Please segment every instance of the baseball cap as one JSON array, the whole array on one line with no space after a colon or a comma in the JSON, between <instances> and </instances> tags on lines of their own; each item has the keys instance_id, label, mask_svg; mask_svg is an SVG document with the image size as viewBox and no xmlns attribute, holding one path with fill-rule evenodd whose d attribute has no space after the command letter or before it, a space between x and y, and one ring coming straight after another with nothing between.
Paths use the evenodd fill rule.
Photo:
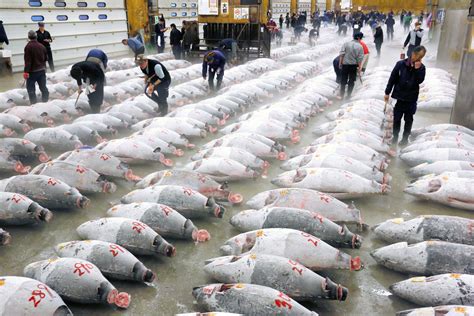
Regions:
<instances>
[{"instance_id":1,"label":"baseball cap","mask_svg":"<svg viewBox=\"0 0 474 316\"><path fill-rule=\"evenodd\" d=\"M140 54L138 55L137 55L136 59L136 63L138 64L142 63L148 59L143 55L145 54Z\"/></svg>"},{"instance_id":2,"label":"baseball cap","mask_svg":"<svg viewBox=\"0 0 474 316\"><path fill-rule=\"evenodd\" d=\"M44 26L45 25L44 22L38 22L38 26Z\"/></svg>"}]
</instances>

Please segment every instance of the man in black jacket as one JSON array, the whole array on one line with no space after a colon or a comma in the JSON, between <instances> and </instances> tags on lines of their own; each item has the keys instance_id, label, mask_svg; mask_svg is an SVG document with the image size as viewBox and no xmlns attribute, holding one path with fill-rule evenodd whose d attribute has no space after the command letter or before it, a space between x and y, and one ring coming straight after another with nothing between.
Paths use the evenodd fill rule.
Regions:
<instances>
[{"instance_id":1,"label":"man in black jacket","mask_svg":"<svg viewBox=\"0 0 474 316\"><path fill-rule=\"evenodd\" d=\"M84 61L76 63L72 67L70 73L73 78L77 81L78 87L78 94L82 93L83 89L83 81L86 85L84 88L88 97L90 106L92 113L100 113L100 109L103 102L104 94L104 88L105 76L103 71L99 64L94 62L88 61Z\"/></svg>"},{"instance_id":2,"label":"man in black jacket","mask_svg":"<svg viewBox=\"0 0 474 316\"><path fill-rule=\"evenodd\" d=\"M48 57L48 62L51 73L55 71L52 52L50 43L52 42L52 38L49 32L45 30L45 25L42 21L38 23L39 28L36 32L37 34L37 38L38 42L44 45L47 51Z\"/></svg>"},{"instance_id":3,"label":"man in black jacket","mask_svg":"<svg viewBox=\"0 0 474 316\"><path fill-rule=\"evenodd\" d=\"M426 71L425 67L422 63L422 59L426 53L426 48L422 46L418 46L413 51L412 55L407 59L399 61L393 69L385 90L385 101L388 102L390 95L397 100L394 110L393 137L392 144L396 144L398 140L402 117L404 117L405 123L402 140L399 144L402 146L407 144L409 135L410 135L413 122L413 116L416 112L416 108L419 92L419 85L424 81Z\"/></svg>"},{"instance_id":4,"label":"man in black jacket","mask_svg":"<svg viewBox=\"0 0 474 316\"><path fill-rule=\"evenodd\" d=\"M169 87L171 83L171 77L168 71L165 66L156 60L150 59L145 58L144 55L139 55L137 58L137 63L142 71L145 75L145 80L146 86L145 91L145 95L157 103L159 107L160 115L162 116L166 115L168 111L168 107L167 98L169 94Z\"/></svg>"},{"instance_id":5,"label":"man in black jacket","mask_svg":"<svg viewBox=\"0 0 474 316\"><path fill-rule=\"evenodd\" d=\"M387 36L388 41L393 40L393 36L394 30L395 21L392 14L389 14L388 17L385 22L386 26Z\"/></svg>"},{"instance_id":6,"label":"man in black jacket","mask_svg":"<svg viewBox=\"0 0 474 316\"><path fill-rule=\"evenodd\" d=\"M177 29L175 24L171 24L170 27L171 27L170 36L170 44L172 48L173 56L174 54L175 59L181 59L181 47L182 33Z\"/></svg>"},{"instance_id":7,"label":"man in black jacket","mask_svg":"<svg viewBox=\"0 0 474 316\"><path fill-rule=\"evenodd\" d=\"M382 42L383 44L383 32L380 22L375 29L374 39L374 43L376 48L377 53L377 57L380 57Z\"/></svg>"},{"instance_id":8,"label":"man in black jacket","mask_svg":"<svg viewBox=\"0 0 474 316\"><path fill-rule=\"evenodd\" d=\"M8 45L9 45L9 42L8 37L6 33L3 25L3 21L0 20L0 49L3 49L1 48L3 44L4 43Z\"/></svg>"}]
</instances>

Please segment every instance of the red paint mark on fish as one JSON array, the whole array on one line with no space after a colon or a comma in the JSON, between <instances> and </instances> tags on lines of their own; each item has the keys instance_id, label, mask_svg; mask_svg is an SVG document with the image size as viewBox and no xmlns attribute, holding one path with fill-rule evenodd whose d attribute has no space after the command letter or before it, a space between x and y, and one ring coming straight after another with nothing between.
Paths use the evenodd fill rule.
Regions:
<instances>
[{"instance_id":1,"label":"red paint mark on fish","mask_svg":"<svg viewBox=\"0 0 474 316\"><path fill-rule=\"evenodd\" d=\"M278 295L279 298L282 298L280 299L275 299L275 303L277 307L282 308L292 309L291 298L290 298L286 295L284 293L280 292Z\"/></svg>"},{"instance_id":2,"label":"red paint mark on fish","mask_svg":"<svg viewBox=\"0 0 474 316\"><path fill-rule=\"evenodd\" d=\"M114 244L110 244L112 245L109 245L109 250L113 256L114 257L115 257L121 253L119 252L124 253L124 250L119 246Z\"/></svg>"},{"instance_id":3,"label":"red paint mark on fish","mask_svg":"<svg viewBox=\"0 0 474 316\"><path fill-rule=\"evenodd\" d=\"M292 271L296 271L299 275L302 275L303 270L302 268L298 268L299 264L298 263L293 261L290 259L288 262L293 266L292 269Z\"/></svg>"},{"instance_id":4,"label":"red paint mark on fish","mask_svg":"<svg viewBox=\"0 0 474 316\"><path fill-rule=\"evenodd\" d=\"M76 169L76 173L77 172L81 174L85 173L86 169L79 165L77 165Z\"/></svg>"},{"instance_id":5,"label":"red paint mark on fish","mask_svg":"<svg viewBox=\"0 0 474 316\"><path fill-rule=\"evenodd\" d=\"M41 290L45 290L49 295L49 296L53 297L53 295L52 293L47 286L42 284L38 284L37 286L38 290L33 290L30 297L28 301L33 302L33 303L35 309L46 296L46 293Z\"/></svg>"},{"instance_id":6,"label":"red paint mark on fish","mask_svg":"<svg viewBox=\"0 0 474 316\"><path fill-rule=\"evenodd\" d=\"M132 230L138 231L137 232L137 233L141 233L142 230L146 229L146 225L143 223L138 222L134 221L133 223L132 221Z\"/></svg>"},{"instance_id":7,"label":"red paint mark on fish","mask_svg":"<svg viewBox=\"0 0 474 316\"><path fill-rule=\"evenodd\" d=\"M109 155L105 154L101 154L100 157L101 160L105 161L111 158Z\"/></svg>"},{"instance_id":8,"label":"red paint mark on fish","mask_svg":"<svg viewBox=\"0 0 474 316\"><path fill-rule=\"evenodd\" d=\"M190 196L194 195L194 193L192 189L188 188L184 188L183 192L185 193L183 194Z\"/></svg>"},{"instance_id":9,"label":"red paint mark on fish","mask_svg":"<svg viewBox=\"0 0 474 316\"><path fill-rule=\"evenodd\" d=\"M17 204L21 202L21 201L25 201L26 199L23 195L17 194L15 194L13 195L11 200Z\"/></svg>"},{"instance_id":10,"label":"red paint mark on fish","mask_svg":"<svg viewBox=\"0 0 474 316\"><path fill-rule=\"evenodd\" d=\"M55 179L51 178L49 178L47 184L50 185L54 186L58 183L57 182Z\"/></svg>"},{"instance_id":11,"label":"red paint mark on fish","mask_svg":"<svg viewBox=\"0 0 474 316\"><path fill-rule=\"evenodd\" d=\"M163 211L166 216L170 216L169 215L172 211L173 210L169 207L164 205L161 205L160 207L162 211Z\"/></svg>"},{"instance_id":12,"label":"red paint mark on fish","mask_svg":"<svg viewBox=\"0 0 474 316\"><path fill-rule=\"evenodd\" d=\"M80 277L87 273L91 273L90 272L94 267L92 264L88 263L84 264L79 262L74 265L75 269L73 273L77 273Z\"/></svg>"}]
</instances>

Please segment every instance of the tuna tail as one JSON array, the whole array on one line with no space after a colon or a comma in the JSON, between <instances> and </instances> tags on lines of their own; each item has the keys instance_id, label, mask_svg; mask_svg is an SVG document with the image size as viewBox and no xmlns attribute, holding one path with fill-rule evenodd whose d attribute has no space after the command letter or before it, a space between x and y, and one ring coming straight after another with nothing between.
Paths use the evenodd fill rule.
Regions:
<instances>
[{"instance_id":1,"label":"tuna tail","mask_svg":"<svg viewBox=\"0 0 474 316\"><path fill-rule=\"evenodd\" d=\"M325 280L325 290L327 293L327 298L329 299L341 301L345 301L347 297L348 293L348 289L347 288L335 283L327 277Z\"/></svg>"},{"instance_id":2,"label":"tuna tail","mask_svg":"<svg viewBox=\"0 0 474 316\"><path fill-rule=\"evenodd\" d=\"M147 269L143 263L139 261L137 261L134 266L132 271L134 280L142 282L145 282L152 283L156 276L151 270Z\"/></svg>"},{"instance_id":3,"label":"tuna tail","mask_svg":"<svg viewBox=\"0 0 474 316\"><path fill-rule=\"evenodd\" d=\"M210 197L211 198L208 198L206 205L209 209L209 213L213 215L218 218L222 218L225 211L225 208L215 202L214 198Z\"/></svg>"},{"instance_id":4,"label":"tuna tail","mask_svg":"<svg viewBox=\"0 0 474 316\"><path fill-rule=\"evenodd\" d=\"M11 239L11 238L10 234L6 231L2 229L0 229L0 246L2 245L6 245L10 243Z\"/></svg>"},{"instance_id":5,"label":"tuna tail","mask_svg":"<svg viewBox=\"0 0 474 316\"><path fill-rule=\"evenodd\" d=\"M30 213L34 214L36 219L39 221L49 222L53 217L53 213L49 210L40 206L40 205L36 203L32 203L29 207L27 212Z\"/></svg>"},{"instance_id":6,"label":"tuna tail","mask_svg":"<svg viewBox=\"0 0 474 316\"><path fill-rule=\"evenodd\" d=\"M154 240L153 243L153 247L155 251L156 252L164 255L168 257L173 257L176 253L176 248L172 245L170 244L164 239L159 235L157 235Z\"/></svg>"}]
</instances>

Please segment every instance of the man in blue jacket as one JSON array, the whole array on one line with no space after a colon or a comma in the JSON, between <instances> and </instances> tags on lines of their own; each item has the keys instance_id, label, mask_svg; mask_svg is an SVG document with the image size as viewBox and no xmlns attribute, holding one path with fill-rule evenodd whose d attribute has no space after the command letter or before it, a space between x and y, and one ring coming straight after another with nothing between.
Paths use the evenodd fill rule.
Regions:
<instances>
[{"instance_id":1,"label":"man in blue jacket","mask_svg":"<svg viewBox=\"0 0 474 316\"><path fill-rule=\"evenodd\" d=\"M137 60L137 56L145 53L145 48L140 36L141 35L137 35L136 37L125 39L122 40L123 45L129 46L129 47L133 52L135 57L135 61Z\"/></svg>"},{"instance_id":2,"label":"man in blue jacket","mask_svg":"<svg viewBox=\"0 0 474 316\"><path fill-rule=\"evenodd\" d=\"M205 80L209 73L208 80L210 90L219 90L221 86L224 75L224 70L226 59L224 55L221 51L217 50L214 50L207 52L203 59L202 70L202 76ZM215 89L214 85L214 78L217 73L217 84Z\"/></svg>"},{"instance_id":3,"label":"man in blue jacket","mask_svg":"<svg viewBox=\"0 0 474 316\"><path fill-rule=\"evenodd\" d=\"M91 49L86 57L86 61L90 61L99 64L104 73L106 68L107 68L108 58L104 51L103 51L99 49L92 49L92 51Z\"/></svg>"},{"instance_id":4,"label":"man in blue jacket","mask_svg":"<svg viewBox=\"0 0 474 316\"><path fill-rule=\"evenodd\" d=\"M393 69L385 90L385 101L388 102L390 95L397 100L394 110L393 137L392 144L396 144L398 140L402 117L404 117L405 123L402 140L399 145L403 146L407 144L409 135L410 135L413 122L413 116L418 108L416 107L419 93L419 85L424 81L426 71L425 67L422 63L422 59L426 53L426 48L423 46L417 46L413 51L410 57L404 60L400 60Z\"/></svg>"}]
</instances>

